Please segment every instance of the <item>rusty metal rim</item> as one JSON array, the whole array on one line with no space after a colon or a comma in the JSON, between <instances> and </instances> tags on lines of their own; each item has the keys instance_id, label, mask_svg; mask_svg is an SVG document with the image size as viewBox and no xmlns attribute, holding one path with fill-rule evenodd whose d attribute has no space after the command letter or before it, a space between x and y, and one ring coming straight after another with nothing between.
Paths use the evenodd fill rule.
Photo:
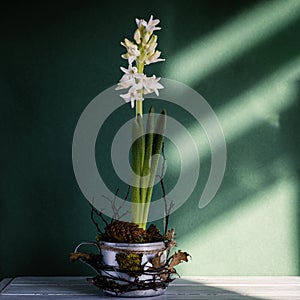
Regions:
<instances>
[{"instance_id":1,"label":"rusty metal rim","mask_svg":"<svg viewBox=\"0 0 300 300\"><path fill-rule=\"evenodd\" d=\"M106 250L121 253L126 253L145 254L158 253L166 250L167 248L164 243L165 242L145 243L135 244L123 243L119 243L103 242L103 241L99 243L99 248L102 250ZM164 246L159 248L146 250L145 248L152 247L150 246L154 247L155 245L159 246L161 245L164 244Z\"/></svg>"}]
</instances>

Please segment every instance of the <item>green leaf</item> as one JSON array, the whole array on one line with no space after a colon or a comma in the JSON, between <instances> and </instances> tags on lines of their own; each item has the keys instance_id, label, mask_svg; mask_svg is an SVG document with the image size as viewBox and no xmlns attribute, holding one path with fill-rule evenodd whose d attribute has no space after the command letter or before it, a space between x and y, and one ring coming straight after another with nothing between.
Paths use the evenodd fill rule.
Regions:
<instances>
[{"instance_id":1,"label":"green leaf","mask_svg":"<svg viewBox=\"0 0 300 300\"><path fill-rule=\"evenodd\" d=\"M157 120L155 128L155 133L153 136L152 154L151 165L150 173L149 186L148 184L146 199L145 203L146 203L144 208L143 217L144 222L146 222L148 217L150 203L152 195L154 182L156 176L159 159L162 149L164 138L165 131L166 127L166 112L164 109L160 114Z\"/></svg>"},{"instance_id":2,"label":"green leaf","mask_svg":"<svg viewBox=\"0 0 300 300\"><path fill-rule=\"evenodd\" d=\"M141 164L140 159L141 157L140 150L141 152L139 138L138 140L140 130L139 125L139 124L136 117L133 121L132 128L132 142L133 140L132 149L132 167L133 171L132 190L132 219L135 224L139 218L139 213L138 208L140 207L135 205L135 204L140 202L140 182L139 177L135 176L140 174L140 166Z\"/></svg>"}]
</instances>

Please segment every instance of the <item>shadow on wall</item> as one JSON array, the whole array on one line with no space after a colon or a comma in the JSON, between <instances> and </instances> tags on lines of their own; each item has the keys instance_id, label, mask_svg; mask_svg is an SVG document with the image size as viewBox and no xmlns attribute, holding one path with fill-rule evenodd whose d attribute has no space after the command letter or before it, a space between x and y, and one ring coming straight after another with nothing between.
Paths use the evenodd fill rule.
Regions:
<instances>
[{"instance_id":1,"label":"shadow on wall","mask_svg":"<svg viewBox=\"0 0 300 300\"><path fill-rule=\"evenodd\" d=\"M300 184L299 186L300 178L300 159L299 155L300 151L300 134L299 136L300 120L299 118L300 114L300 80L295 83L297 85L298 95L296 103L281 115L280 121L281 129L281 139L282 151L288 153L292 161L295 173L293 174L296 178L295 182L298 182L298 192L297 211L295 212L297 221L297 228L295 231L295 233L298 238L298 275L300 275Z\"/></svg>"},{"instance_id":2,"label":"shadow on wall","mask_svg":"<svg viewBox=\"0 0 300 300\"><path fill-rule=\"evenodd\" d=\"M299 208L296 216L293 205L296 199L299 207L299 195L295 196L295 191L299 190L299 138L297 134L299 109L299 95L294 95L294 83L299 77L299 51L295 44L295 38L291 35L292 29L299 26L299 3L293 2L297 7L294 12L294 18L282 20L284 26L275 28L265 28L266 38L259 39L247 49L242 45L242 51L236 55L230 55L220 62L217 57L223 53L222 43L217 44L215 56L204 62L200 54L211 55L206 50L215 43L210 44L209 34L205 40L207 44L195 41L188 50L183 49L176 57L176 61L180 61L183 56L185 72L180 73L180 68L176 68L176 64L172 65L168 71L174 76L181 76L190 70L185 64L187 59L191 63L194 77L184 77L200 90L204 90L203 94L210 95L209 102L213 105L219 105L217 112L224 129L226 139L228 143L228 165L222 187L219 193L210 205L202 212L196 212L200 195L204 184L201 178L198 187L185 205L170 218L174 221L179 236L193 235L193 239L200 240L208 229L210 224L227 216L253 202L259 202L258 206L264 206L266 195L273 195L281 204L269 201L272 211L278 213L285 197L287 201L285 213L291 217L288 225L283 216L276 215L282 231L278 235L284 236L284 230L288 230L289 251L293 252L296 247L294 242L298 243L298 255L291 259L299 265L299 236L295 232L295 222L299 225ZM247 252L251 252L251 247L256 250L280 256L278 250L284 248L282 241L268 226L276 227L276 221L269 216L269 223L263 223L265 232L265 244L254 245L249 241ZM268 244L269 234L277 241L279 248L273 252L272 247ZM280 10L270 11L270 25L276 18L272 21L272 16L280 17ZM270 270L276 273L276 265L269 257ZM209 170L209 162L204 161L201 166L202 170ZM283 270L287 270L284 260L280 261ZM232 247L236 246L235 241L229 239L226 243L232 242ZM226 50L230 49L230 44L226 39ZM236 27L236 33L241 29ZM257 232L262 231L257 227ZM240 25L243 29L243 21ZM261 249L265 245L267 249ZM289 265L290 270L294 269ZM180 221L184 218L185 222Z\"/></svg>"}]
</instances>

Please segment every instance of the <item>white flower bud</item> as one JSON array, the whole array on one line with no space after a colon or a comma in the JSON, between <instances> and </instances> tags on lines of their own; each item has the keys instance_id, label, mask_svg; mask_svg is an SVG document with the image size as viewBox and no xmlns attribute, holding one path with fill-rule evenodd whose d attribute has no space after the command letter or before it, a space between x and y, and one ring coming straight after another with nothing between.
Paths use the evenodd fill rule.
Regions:
<instances>
[{"instance_id":1,"label":"white flower bud","mask_svg":"<svg viewBox=\"0 0 300 300\"><path fill-rule=\"evenodd\" d=\"M152 44L157 43L157 37L158 39L157 35L153 34L149 42L149 44Z\"/></svg>"},{"instance_id":2,"label":"white flower bud","mask_svg":"<svg viewBox=\"0 0 300 300\"><path fill-rule=\"evenodd\" d=\"M154 53L157 46L157 43L152 44L148 43L145 48L146 48L146 50L148 54L152 54Z\"/></svg>"},{"instance_id":3,"label":"white flower bud","mask_svg":"<svg viewBox=\"0 0 300 300\"><path fill-rule=\"evenodd\" d=\"M134 39L138 45L139 43L140 45L141 39L141 33L139 28L137 29L136 30L134 34Z\"/></svg>"},{"instance_id":4,"label":"white flower bud","mask_svg":"<svg viewBox=\"0 0 300 300\"><path fill-rule=\"evenodd\" d=\"M143 45L146 45L148 42L150 38L152 33L150 32L145 32L145 33L143 37Z\"/></svg>"}]
</instances>

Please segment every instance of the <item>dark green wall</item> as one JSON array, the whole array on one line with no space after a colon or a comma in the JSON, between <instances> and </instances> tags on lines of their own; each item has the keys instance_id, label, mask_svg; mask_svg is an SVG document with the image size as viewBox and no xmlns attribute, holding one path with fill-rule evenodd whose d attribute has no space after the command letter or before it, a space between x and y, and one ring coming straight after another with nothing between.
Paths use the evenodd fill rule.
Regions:
<instances>
[{"instance_id":1,"label":"dark green wall","mask_svg":"<svg viewBox=\"0 0 300 300\"><path fill-rule=\"evenodd\" d=\"M214 200L204 209L198 209L198 202L209 168L209 159L203 161L203 172L197 189L183 207L171 216L171 225L176 228L179 247L191 252L194 260L180 269L184 275L200 274L205 275L300 275L299 212L299 106L300 88L299 84L300 20L299 5L295 5L294 16L280 21L282 26L269 25L271 33L260 27L250 36L246 48L242 37L239 45L237 32L244 32L244 26L249 26L246 15L264 5L263 1L145 1L109 1L104 5L99 1L90 1L85 4L73 2L13 5L2 6L0 20L0 95L1 99L0 122L1 137L0 228L0 277L24 275L66 275L87 274L87 268L69 263L68 254L79 241L94 239L96 231L89 218L90 206L81 193L74 176L71 157L73 133L79 117L89 102L104 89L114 85L121 76L118 66L125 65L120 56L123 50L119 42L133 33L135 17L148 18L151 14L161 19L162 30L159 34L159 47L167 61L148 69L159 76L184 81L204 96L218 115L223 126L228 149L227 168L222 186ZM190 62L205 66L197 52L211 46L217 35L214 67L200 70L190 82L188 76L182 78L181 74L188 74ZM277 8L272 10L272 1L267 1L268 7L263 16L278 14L278 5L289 1L276 1ZM231 33L225 30L234 20L240 20ZM228 41L232 42L232 49L223 52L221 40L228 48ZM186 70L180 57L188 62ZM253 18L253 27L260 20ZM244 51L237 51L238 46Z\"/></svg>"}]
</instances>

